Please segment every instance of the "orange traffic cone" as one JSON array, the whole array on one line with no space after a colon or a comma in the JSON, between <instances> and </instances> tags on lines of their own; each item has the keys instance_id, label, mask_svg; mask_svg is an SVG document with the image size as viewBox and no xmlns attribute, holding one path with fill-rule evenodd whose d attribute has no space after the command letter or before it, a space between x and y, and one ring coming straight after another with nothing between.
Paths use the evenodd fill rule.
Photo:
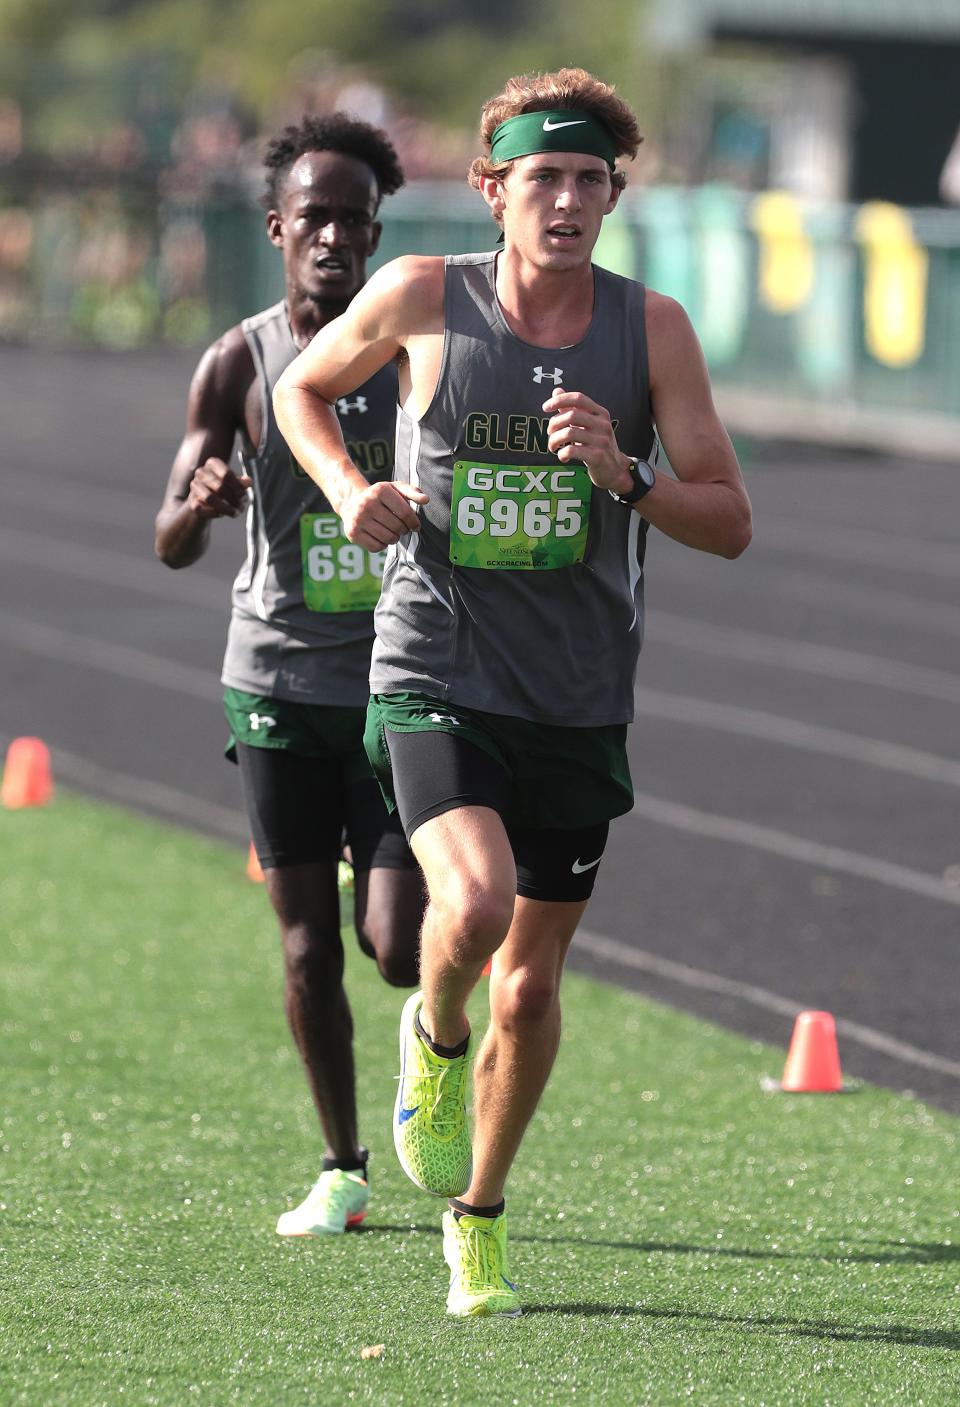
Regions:
<instances>
[{"instance_id":1,"label":"orange traffic cone","mask_svg":"<svg viewBox=\"0 0 960 1407\"><path fill-rule=\"evenodd\" d=\"M834 1018L828 1011L806 1011L797 1016L780 1088L788 1092L841 1092L843 1085Z\"/></svg>"},{"instance_id":2,"label":"orange traffic cone","mask_svg":"<svg viewBox=\"0 0 960 1407\"><path fill-rule=\"evenodd\" d=\"M255 883L264 883L264 874L261 866L253 843L251 842L249 849L246 871L248 878Z\"/></svg>"},{"instance_id":3,"label":"orange traffic cone","mask_svg":"<svg viewBox=\"0 0 960 1407\"><path fill-rule=\"evenodd\" d=\"M8 750L0 795L3 805L11 809L44 805L52 799L53 789L49 749L40 739L32 737L21 737L12 741Z\"/></svg>"}]
</instances>

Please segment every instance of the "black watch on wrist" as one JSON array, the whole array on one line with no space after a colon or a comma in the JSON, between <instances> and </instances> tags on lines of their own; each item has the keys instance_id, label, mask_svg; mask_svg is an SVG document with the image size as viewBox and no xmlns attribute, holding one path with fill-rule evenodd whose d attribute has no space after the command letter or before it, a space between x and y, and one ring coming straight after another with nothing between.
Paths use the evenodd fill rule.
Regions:
<instances>
[{"instance_id":1,"label":"black watch on wrist","mask_svg":"<svg viewBox=\"0 0 960 1407\"><path fill-rule=\"evenodd\" d=\"M611 490L611 496L619 502L628 505L634 504L644 497L654 486L656 479L655 471L647 461L632 456L627 467L632 481L632 487L626 494L617 493Z\"/></svg>"}]
</instances>

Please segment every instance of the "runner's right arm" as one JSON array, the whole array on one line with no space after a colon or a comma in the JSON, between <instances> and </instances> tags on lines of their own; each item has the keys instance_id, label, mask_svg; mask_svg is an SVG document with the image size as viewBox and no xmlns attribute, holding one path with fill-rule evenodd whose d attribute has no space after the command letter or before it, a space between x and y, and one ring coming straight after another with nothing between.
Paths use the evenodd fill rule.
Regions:
<instances>
[{"instance_id":1,"label":"runner's right arm","mask_svg":"<svg viewBox=\"0 0 960 1407\"><path fill-rule=\"evenodd\" d=\"M189 393L185 433L173 462L163 502L155 521L155 551L160 560L174 569L191 565L206 551L212 519L239 516L244 509L250 478L236 473L228 467L235 437L244 422L246 396L255 377L252 359L241 330L235 327L207 350L194 373Z\"/></svg>"},{"instance_id":2,"label":"runner's right arm","mask_svg":"<svg viewBox=\"0 0 960 1407\"><path fill-rule=\"evenodd\" d=\"M323 328L277 381L273 402L277 423L296 460L321 489L341 519L348 539L370 551L379 551L420 526L413 505L427 503L427 494L407 483L388 481L368 484L346 451L333 403L352 392L385 365L404 356L409 339L428 329L433 315L439 262L442 328L442 261L408 256L384 266L356 296L344 314Z\"/></svg>"}]
</instances>

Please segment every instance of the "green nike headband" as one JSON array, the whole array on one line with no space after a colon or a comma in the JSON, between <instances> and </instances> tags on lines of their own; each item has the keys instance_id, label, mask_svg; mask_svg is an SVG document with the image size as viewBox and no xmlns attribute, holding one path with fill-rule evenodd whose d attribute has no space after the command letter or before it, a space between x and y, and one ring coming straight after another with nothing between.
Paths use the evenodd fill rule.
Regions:
<instances>
[{"instance_id":1,"label":"green nike headband","mask_svg":"<svg viewBox=\"0 0 960 1407\"><path fill-rule=\"evenodd\" d=\"M544 152L574 152L594 155L601 158L614 168L617 154L613 138L608 128L594 116L583 110L541 111L525 113L506 119L494 130L491 140L490 162L498 164L521 156Z\"/></svg>"}]
</instances>

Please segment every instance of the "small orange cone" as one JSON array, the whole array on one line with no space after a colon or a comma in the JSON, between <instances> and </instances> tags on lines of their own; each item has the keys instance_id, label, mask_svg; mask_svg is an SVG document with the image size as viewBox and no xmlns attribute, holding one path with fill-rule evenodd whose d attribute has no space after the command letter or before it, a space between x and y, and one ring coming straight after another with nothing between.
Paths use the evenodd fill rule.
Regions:
<instances>
[{"instance_id":1,"label":"small orange cone","mask_svg":"<svg viewBox=\"0 0 960 1407\"><path fill-rule=\"evenodd\" d=\"M255 883L263 883L265 877L257 855L253 842L251 842L249 849L246 871L248 878Z\"/></svg>"},{"instance_id":2,"label":"small orange cone","mask_svg":"<svg viewBox=\"0 0 960 1407\"><path fill-rule=\"evenodd\" d=\"M12 809L44 805L52 799L53 788L49 749L40 739L32 737L21 737L12 741L8 749L2 784L0 788L0 799L5 807Z\"/></svg>"},{"instance_id":3,"label":"small orange cone","mask_svg":"<svg viewBox=\"0 0 960 1407\"><path fill-rule=\"evenodd\" d=\"M789 1092L841 1092L843 1085L834 1018L828 1011L807 1011L797 1015L780 1089Z\"/></svg>"},{"instance_id":4,"label":"small orange cone","mask_svg":"<svg viewBox=\"0 0 960 1407\"><path fill-rule=\"evenodd\" d=\"M492 959L488 959L485 965L482 970L481 976L490 976L492 969Z\"/></svg>"}]
</instances>

